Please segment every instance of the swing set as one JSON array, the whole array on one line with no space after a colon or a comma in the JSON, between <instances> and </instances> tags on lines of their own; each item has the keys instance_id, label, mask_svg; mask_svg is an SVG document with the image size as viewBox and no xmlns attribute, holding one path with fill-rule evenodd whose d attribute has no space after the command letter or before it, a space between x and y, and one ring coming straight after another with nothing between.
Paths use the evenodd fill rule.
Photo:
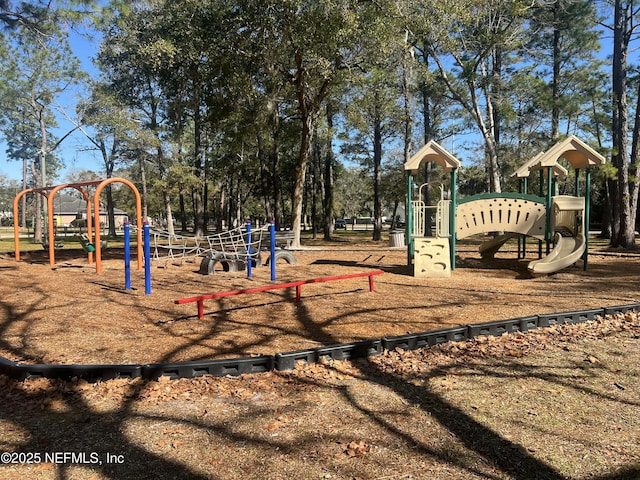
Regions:
<instances>
[{"instance_id":1,"label":"swing set","mask_svg":"<svg viewBox=\"0 0 640 480\"><path fill-rule=\"evenodd\" d=\"M136 215L137 225L142 226L141 210L141 197L135 185L126 179L116 177L107 179L73 183L21 190L14 199L13 205L14 211L14 218L18 218L19 200L28 193L38 193L47 199L47 242L49 253L49 260L51 268L55 266L54 200L56 193L65 188L73 188L80 192L86 201L87 217L87 234L81 236L80 241L87 254L88 263L92 265L95 252L96 273L101 273L102 269L101 260L101 246L99 217L100 207L99 203L100 195L104 187L113 183L121 183L129 187L135 196L136 204ZM138 270L142 269L143 259L142 228L137 228L137 237ZM19 227L18 223L14 221L15 260L20 262L20 248ZM90 186L96 186L95 191L91 197L86 189ZM97 215L95 219L91 209L93 204L93 211Z\"/></svg>"}]
</instances>

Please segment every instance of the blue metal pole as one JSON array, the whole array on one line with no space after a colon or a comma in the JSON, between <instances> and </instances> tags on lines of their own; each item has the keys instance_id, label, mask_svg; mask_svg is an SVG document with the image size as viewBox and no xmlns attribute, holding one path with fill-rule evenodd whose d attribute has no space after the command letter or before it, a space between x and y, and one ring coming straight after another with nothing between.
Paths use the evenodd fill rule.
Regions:
<instances>
[{"instance_id":1,"label":"blue metal pole","mask_svg":"<svg viewBox=\"0 0 640 480\"><path fill-rule=\"evenodd\" d=\"M131 290L130 261L130 225L127 220L124 224L124 256L125 272L125 286L126 290Z\"/></svg>"},{"instance_id":2,"label":"blue metal pole","mask_svg":"<svg viewBox=\"0 0 640 480\"><path fill-rule=\"evenodd\" d=\"M248 219L246 223L247 227L247 278L252 278L252 273L251 250L251 221L249 220Z\"/></svg>"},{"instance_id":3,"label":"blue metal pole","mask_svg":"<svg viewBox=\"0 0 640 480\"><path fill-rule=\"evenodd\" d=\"M150 295L151 293L151 273L150 266L151 268L150 255L150 228L149 223L145 221L143 229L144 235L144 254L145 276L145 294Z\"/></svg>"},{"instance_id":4,"label":"blue metal pole","mask_svg":"<svg viewBox=\"0 0 640 480\"><path fill-rule=\"evenodd\" d=\"M275 222L273 219L270 224L270 257L271 281L276 281L276 272L275 249Z\"/></svg>"}]
</instances>

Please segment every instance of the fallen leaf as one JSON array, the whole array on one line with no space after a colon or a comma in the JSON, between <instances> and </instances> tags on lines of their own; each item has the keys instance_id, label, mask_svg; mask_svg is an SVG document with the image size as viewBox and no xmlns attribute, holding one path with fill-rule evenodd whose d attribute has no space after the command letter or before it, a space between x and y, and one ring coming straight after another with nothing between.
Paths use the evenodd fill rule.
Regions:
<instances>
[{"instance_id":1,"label":"fallen leaf","mask_svg":"<svg viewBox=\"0 0 640 480\"><path fill-rule=\"evenodd\" d=\"M344 452L351 457L357 457L364 456L365 454L370 452L371 448L366 442L362 441L352 441L347 444L342 446Z\"/></svg>"}]
</instances>

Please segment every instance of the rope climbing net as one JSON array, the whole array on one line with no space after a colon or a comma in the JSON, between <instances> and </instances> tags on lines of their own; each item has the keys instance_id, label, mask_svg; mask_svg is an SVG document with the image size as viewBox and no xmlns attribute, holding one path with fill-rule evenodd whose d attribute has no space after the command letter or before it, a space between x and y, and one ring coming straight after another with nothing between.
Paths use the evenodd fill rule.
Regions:
<instances>
[{"instance_id":1,"label":"rope climbing net","mask_svg":"<svg viewBox=\"0 0 640 480\"><path fill-rule=\"evenodd\" d=\"M165 267L173 263L181 264L187 261L195 262L197 258L208 255L222 255L226 258L246 262L259 256L262 245L263 239L267 238L269 231L269 225L250 230L250 241L247 225L245 224L233 229L198 238L196 237L173 234L162 230L152 229L150 239L150 247L152 260Z\"/></svg>"}]
</instances>

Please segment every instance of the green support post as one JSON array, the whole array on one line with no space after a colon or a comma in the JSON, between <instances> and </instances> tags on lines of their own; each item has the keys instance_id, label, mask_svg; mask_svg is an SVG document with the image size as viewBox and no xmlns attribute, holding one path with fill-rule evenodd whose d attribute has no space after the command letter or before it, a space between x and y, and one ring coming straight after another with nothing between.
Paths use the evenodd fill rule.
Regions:
<instances>
[{"instance_id":1,"label":"green support post","mask_svg":"<svg viewBox=\"0 0 640 480\"><path fill-rule=\"evenodd\" d=\"M540 197L544 197L544 170L540 169L539 174L539 195ZM542 241L538 239L538 254L539 258L542 258ZM547 213L548 215L548 210Z\"/></svg>"},{"instance_id":2,"label":"green support post","mask_svg":"<svg viewBox=\"0 0 640 480\"><path fill-rule=\"evenodd\" d=\"M548 166L547 171L547 178L546 215L546 230L545 234L546 244L546 252L547 256L550 252L551 238L551 208L552 188L553 168Z\"/></svg>"},{"instance_id":3,"label":"green support post","mask_svg":"<svg viewBox=\"0 0 640 480\"><path fill-rule=\"evenodd\" d=\"M413 255L413 222L412 196L413 180L413 175L409 170L408 174L407 191L406 225L407 243L407 265L411 266Z\"/></svg>"},{"instance_id":4,"label":"green support post","mask_svg":"<svg viewBox=\"0 0 640 480\"><path fill-rule=\"evenodd\" d=\"M451 271L455 270L456 266L456 222L457 200L457 169L453 168L451 172L451 206L449 214L450 245L450 255Z\"/></svg>"},{"instance_id":5,"label":"green support post","mask_svg":"<svg viewBox=\"0 0 640 480\"><path fill-rule=\"evenodd\" d=\"M585 171L585 202L584 225L585 225L583 233L585 237L585 250L583 256L583 270L587 272L588 264L589 233L590 219L590 196L591 170L588 166Z\"/></svg>"}]
</instances>

